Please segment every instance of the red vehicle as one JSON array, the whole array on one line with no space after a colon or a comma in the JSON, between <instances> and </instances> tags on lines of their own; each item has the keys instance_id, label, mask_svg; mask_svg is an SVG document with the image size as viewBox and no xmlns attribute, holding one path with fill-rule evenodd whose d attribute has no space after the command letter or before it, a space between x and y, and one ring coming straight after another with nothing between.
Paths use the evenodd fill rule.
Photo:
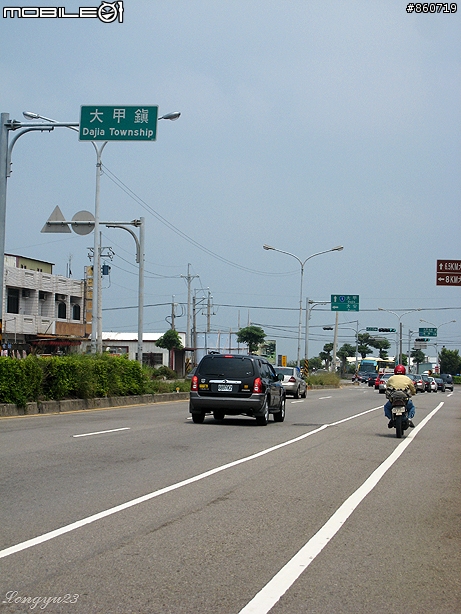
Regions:
<instances>
[{"instance_id":1,"label":"red vehicle","mask_svg":"<svg viewBox=\"0 0 461 614\"><path fill-rule=\"evenodd\" d=\"M381 373L377 375L375 380L374 387L375 390L379 390L379 386L381 378L385 374Z\"/></svg>"}]
</instances>

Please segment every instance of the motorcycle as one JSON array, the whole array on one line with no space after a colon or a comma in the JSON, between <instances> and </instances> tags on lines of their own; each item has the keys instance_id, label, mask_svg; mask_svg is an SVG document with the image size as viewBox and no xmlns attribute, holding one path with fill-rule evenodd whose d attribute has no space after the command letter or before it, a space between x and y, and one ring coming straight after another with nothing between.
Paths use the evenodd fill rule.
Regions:
<instances>
[{"instance_id":1,"label":"motorcycle","mask_svg":"<svg viewBox=\"0 0 461 614\"><path fill-rule=\"evenodd\" d=\"M409 422L407 404L409 398L407 393L403 390L393 390L388 393L388 398L392 405L392 418L396 432L396 438L402 438L404 431L409 428Z\"/></svg>"}]
</instances>

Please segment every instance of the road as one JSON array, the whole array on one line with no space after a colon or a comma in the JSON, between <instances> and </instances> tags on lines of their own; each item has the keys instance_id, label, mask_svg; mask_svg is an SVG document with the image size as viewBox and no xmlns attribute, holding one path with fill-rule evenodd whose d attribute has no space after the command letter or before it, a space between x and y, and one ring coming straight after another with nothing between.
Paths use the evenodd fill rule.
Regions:
<instances>
[{"instance_id":1,"label":"road","mask_svg":"<svg viewBox=\"0 0 461 614\"><path fill-rule=\"evenodd\" d=\"M252 418L232 417L219 424L209 416L203 425L191 423L186 402L62 414L0 419L0 613L37 611L103 614L251 614L327 614L339 612L349 614L452 614L461 612L461 539L460 516L461 435L460 392L416 395L416 428L399 441L381 412L385 396L362 386L326 391L309 391L307 399L288 400L286 421L258 427Z\"/></svg>"}]
</instances>

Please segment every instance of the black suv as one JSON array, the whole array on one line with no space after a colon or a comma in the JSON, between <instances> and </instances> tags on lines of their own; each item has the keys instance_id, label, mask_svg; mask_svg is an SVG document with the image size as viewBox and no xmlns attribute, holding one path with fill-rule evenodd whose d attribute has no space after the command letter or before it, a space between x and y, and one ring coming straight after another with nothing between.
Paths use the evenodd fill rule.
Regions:
<instances>
[{"instance_id":1,"label":"black suv","mask_svg":"<svg viewBox=\"0 0 461 614\"><path fill-rule=\"evenodd\" d=\"M281 382L283 376L278 376L269 362L262 357L250 355L210 354L203 357L196 370L191 382L190 405L189 409L194 423L203 423L206 413L212 413L215 419L219 421L224 419L225 415L244 415L256 418L257 425L265 426L269 420L269 415L273 414L274 422L283 422L285 418L285 405L286 401L285 392Z\"/></svg>"}]
</instances>

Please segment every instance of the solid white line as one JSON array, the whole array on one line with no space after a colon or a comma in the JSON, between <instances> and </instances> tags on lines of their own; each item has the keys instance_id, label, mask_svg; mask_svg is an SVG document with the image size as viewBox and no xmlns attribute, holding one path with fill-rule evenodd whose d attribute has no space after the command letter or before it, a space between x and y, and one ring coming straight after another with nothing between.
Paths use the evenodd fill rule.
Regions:
<instances>
[{"instance_id":1,"label":"solid white line","mask_svg":"<svg viewBox=\"0 0 461 614\"><path fill-rule=\"evenodd\" d=\"M383 408L380 406L331 424L324 424L318 428L285 442L251 455L215 468L198 475L116 506L39 536L28 540L0 551L0 559L50 540L92 523L96 521L150 500L221 472L244 463L255 459L292 444L296 443L321 431L324 430L330 426L334 426L344 421L349 420L375 410Z\"/></svg>"},{"instance_id":2,"label":"solid white line","mask_svg":"<svg viewBox=\"0 0 461 614\"><path fill-rule=\"evenodd\" d=\"M369 494L388 470L404 452L417 434L433 416L437 413L444 403L442 402L416 427L406 437L391 454L368 478L337 510L323 526L248 604L238 614L267 614L316 557L335 535L364 498Z\"/></svg>"},{"instance_id":3,"label":"solid white line","mask_svg":"<svg viewBox=\"0 0 461 614\"><path fill-rule=\"evenodd\" d=\"M120 428L102 431L82 434L73 435L72 438L84 437L93 435L97 435L101 434L114 432L126 430L130 430L130 427L122 427L124 428Z\"/></svg>"}]
</instances>

